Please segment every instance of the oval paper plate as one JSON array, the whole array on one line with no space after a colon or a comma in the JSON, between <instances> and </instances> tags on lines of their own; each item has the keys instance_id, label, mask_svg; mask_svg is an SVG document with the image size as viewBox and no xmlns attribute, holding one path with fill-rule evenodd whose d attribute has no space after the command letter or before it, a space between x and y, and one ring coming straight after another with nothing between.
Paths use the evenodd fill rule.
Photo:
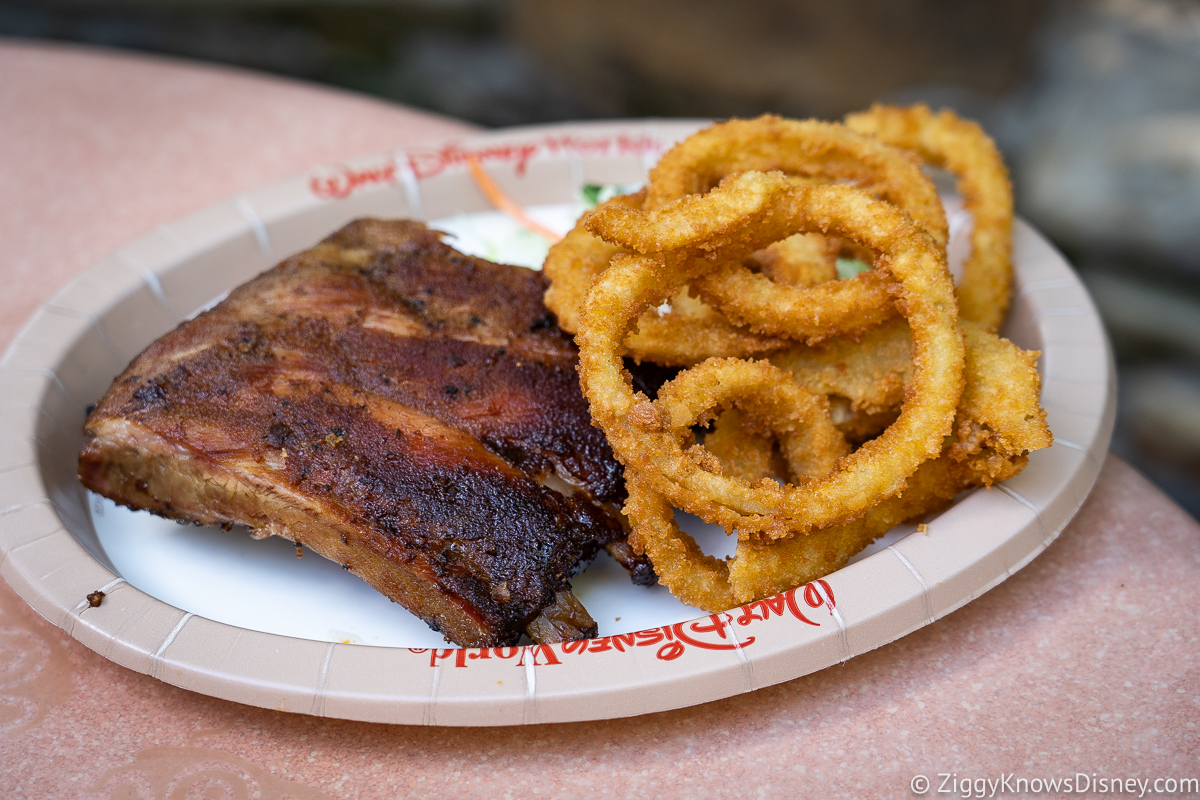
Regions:
<instances>
[{"instance_id":1,"label":"oval paper plate","mask_svg":"<svg viewBox=\"0 0 1200 800\"><path fill-rule=\"evenodd\" d=\"M511 198L560 226L568 224L587 184L637 184L665 148L698 128L698 123L640 121L515 129L324 168L234 199L157 230L90 269L36 313L0 362L0 383L6 430L0 446L0 572L31 606L80 641L116 663L190 690L267 708L367 721L449 725L498 725L620 717L701 703L795 678L888 643L944 615L998 584L1042 551L1075 514L1097 477L1110 438L1114 411L1114 375L1104 331L1086 292L1062 257L1033 228L1018 222L1013 245L1017 284L1005 335L1025 348L1041 350L1042 399L1056 444L1031 456L1024 473L994 488L969 492L915 535L902 528L854 563L821 581L721 614L696 616L658 589L645 590L607 578L601 563L575 583L602 628L600 639L555 645L471 650L446 647L399 607L331 579L329 592L347 594L333 617L260 613L271 602L247 599L252 590L280 598L324 574L315 557L284 563L266 541L162 525L145 514L121 514L86 494L75 476L85 414L119 371L149 343L235 286L359 216L410 217L441 221L472 249L496 246L520 260L521 241L495 244L514 229L499 221L466 169L467 156L474 156ZM208 550L263 558L265 572L286 575L279 587L249 575L221 583L201 570ZM86 596L99 589L107 595L93 608ZM195 576L176 568L195 562Z\"/></svg>"}]
</instances>

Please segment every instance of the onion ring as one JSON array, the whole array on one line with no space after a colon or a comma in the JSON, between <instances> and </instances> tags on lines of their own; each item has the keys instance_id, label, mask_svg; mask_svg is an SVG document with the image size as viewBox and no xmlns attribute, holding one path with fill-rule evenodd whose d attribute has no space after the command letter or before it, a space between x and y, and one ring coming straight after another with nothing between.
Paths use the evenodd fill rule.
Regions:
<instances>
[{"instance_id":1,"label":"onion ring","mask_svg":"<svg viewBox=\"0 0 1200 800\"><path fill-rule=\"evenodd\" d=\"M798 234L773 244L753 255L747 260L761 272L777 282L798 286L812 286L837 279L837 260L840 242L817 234Z\"/></svg>"},{"instance_id":2,"label":"onion ring","mask_svg":"<svg viewBox=\"0 0 1200 800\"><path fill-rule=\"evenodd\" d=\"M791 476L820 476L830 473L841 458L849 454L849 447L832 422L828 400L793 381L785 371L766 362L729 359L711 359L681 373L661 387L654 403L665 430L677 439L687 440L694 426L706 424L722 409L733 406L756 420L776 437Z\"/></svg>"},{"instance_id":3,"label":"onion ring","mask_svg":"<svg viewBox=\"0 0 1200 800\"><path fill-rule=\"evenodd\" d=\"M1038 402L1041 380L1036 368L1037 352L1024 350L975 323L961 322L965 346L964 387L951 436L941 454L960 464L971 479L959 487L986 485L1009 478L1021 469L1027 453L1052 446L1053 438ZM772 360L803 386L830 397L832 409L836 410L835 399L846 398L862 410L865 400L888 402L877 393L882 386L889 395L895 387L897 407L903 394L900 388L911 372L911 338L905 325L888 325L878 331L881 335L857 345L837 343L806 354L801 346ZM731 471L749 481L775 475L767 468L774 453L771 437L724 431L725 414L717 422L717 429L705 439L705 448L723 464L730 460L739 467ZM848 440L856 437L834 413L834 421ZM855 418L871 417L861 410Z\"/></svg>"},{"instance_id":4,"label":"onion ring","mask_svg":"<svg viewBox=\"0 0 1200 800\"><path fill-rule=\"evenodd\" d=\"M657 255L690 249L701 255L720 251L720 260L715 259L701 274L712 271L725 262L745 258L764 246L794 234L752 238L762 246L746 245L753 239L745 234L748 227L767 223L774 212L774 198L780 194L798 188L781 172L751 172L748 179L738 180L747 173L732 174L707 194L687 194L659 208L636 208L629 204L609 204L598 207L584 216L583 225L605 241L642 255Z\"/></svg>"},{"instance_id":5,"label":"onion ring","mask_svg":"<svg viewBox=\"0 0 1200 800\"><path fill-rule=\"evenodd\" d=\"M690 366L711 356L734 357L756 357L781 349L787 342L777 338L758 335L732 324L727 318L698 299L690 296L686 289L681 289L668 299L670 310L664 314L655 309L647 310L639 319L635 330L627 336L624 344L629 355L638 360L669 366ZM586 293L597 276L605 270L614 255L624 251L621 247L607 243L588 232L582 218L567 235L550 249L543 265L543 271L551 281L544 298L547 307L556 314L560 327L570 333L578 332L580 313ZM614 205L641 210L644 200L645 191L634 194L617 196L601 204L598 208Z\"/></svg>"},{"instance_id":6,"label":"onion ring","mask_svg":"<svg viewBox=\"0 0 1200 800\"><path fill-rule=\"evenodd\" d=\"M1026 351L973 323L962 323L966 348L966 381L956 420L955 432L938 458L925 462L910 478L905 492L882 501L858 520L780 542L739 541L737 558L727 564L727 576L732 600L740 604L778 593L839 569L858 551L896 525L943 509L963 490L1009 479L1024 468L1029 452L1051 446L1053 438L1045 422L1045 413L1037 404L1041 381L1035 366L1037 352ZM765 462L772 452L771 439L759 436L737 442L742 465ZM710 435L705 441L706 448L723 462L722 439ZM742 475L750 481L763 476L749 471ZM908 340L906 329L891 338Z\"/></svg>"},{"instance_id":7,"label":"onion ring","mask_svg":"<svg viewBox=\"0 0 1200 800\"><path fill-rule=\"evenodd\" d=\"M666 424L677 437L689 433L693 425L708 420L717 408L732 404L759 420L777 436L792 474L818 476L828 474L850 449L831 421L827 399L797 385L781 370L765 362L712 359L675 377L661 388L658 400L667 419ZM737 596L729 576L747 545L739 540L737 556L727 561L704 555L691 537L677 528L669 501L630 474L627 481L629 496L625 511L632 525L629 542L636 552L649 555L660 580L677 598L706 610L722 611L736 604ZM771 544L767 547L796 550L795 539ZM765 548L754 546L754 559ZM800 538L806 541L822 535L817 534ZM704 464L703 457L690 456Z\"/></svg>"},{"instance_id":8,"label":"onion ring","mask_svg":"<svg viewBox=\"0 0 1200 800\"><path fill-rule=\"evenodd\" d=\"M709 357L758 357L786 347L785 339L757 334L735 324L684 288L666 301L667 308L647 310L638 321L637 327L624 341L628 354L637 360L668 366L690 366ZM584 296L597 275L605 270L614 254L626 251L589 233L582 217L565 237L550 248L542 269L551 282L544 298L547 307L556 314L561 329L576 334ZM836 250L825 237L815 234L801 234L773 244L748 257L761 271L783 283L808 287L837 278ZM641 210L645 191L611 198L598 206L619 205Z\"/></svg>"},{"instance_id":9,"label":"onion ring","mask_svg":"<svg viewBox=\"0 0 1200 800\"><path fill-rule=\"evenodd\" d=\"M911 155L837 123L813 120L799 121L767 115L751 120L736 119L714 125L691 136L667 152L649 173L645 208L652 211L688 195L704 195L728 175L749 171L778 171L810 181L829 182L850 182L869 193L901 208L934 238L938 245L944 247L948 237L944 211L936 190Z\"/></svg>"},{"instance_id":10,"label":"onion ring","mask_svg":"<svg viewBox=\"0 0 1200 800\"><path fill-rule=\"evenodd\" d=\"M840 569L857 553L895 526L946 508L960 491L979 484L972 473L970 464L962 464L945 455L922 464L910 479L905 493L884 500L862 518L793 538L766 542L740 539L733 559L720 559L704 554L692 537L678 528L671 505L664 497L632 477L627 480L628 498L624 511L634 527L629 540L635 551L649 556L662 583L683 602L713 613L777 594ZM1019 464L1005 477L1019 471Z\"/></svg>"},{"instance_id":11,"label":"onion ring","mask_svg":"<svg viewBox=\"0 0 1200 800\"><path fill-rule=\"evenodd\" d=\"M969 467L944 455L923 463L909 479L907 490L882 501L861 518L787 540L766 542L739 541L737 558L728 563L728 580L731 596L737 605L770 596L821 577L845 566L849 559L896 525L919 518L947 507L962 490L979 484L973 478Z\"/></svg>"},{"instance_id":12,"label":"onion ring","mask_svg":"<svg viewBox=\"0 0 1200 800\"><path fill-rule=\"evenodd\" d=\"M606 269L611 258L623 249L619 246L610 244L590 234L582 224L584 217L581 217L570 232L550 248L541 270L551 282L544 296L544 301L549 309L555 313L559 326L569 333L574 333L578 330L580 311L586 294L596 277ZM618 195L599 204L598 208L614 205L622 205L639 210L644 206L645 190L633 194Z\"/></svg>"},{"instance_id":13,"label":"onion ring","mask_svg":"<svg viewBox=\"0 0 1200 800\"><path fill-rule=\"evenodd\" d=\"M659 257L618 255L587 293L579 335L581 381L596 423L604 430L619 461L672 503L729 530L780 538L846 521L904 488L906 479L925 460L938 454L951 426L962 390L963 350L952 286L942 255L930 237L898 209L851 186L794 186L782 174L749 172L731 176L706 196L687 196L655 212L628 211L616 221L634 240L657 243ZM706 472L685 456L678 440L663 429L659 411L643 396L635 396L621 365L622 342L633 321L665 295L727 262L795 233L829 230L872 249L897 283L896 293L913 330L911 390L896 421L879 437L845 458L837 472L783 488L768 480L755 484Z\"/></svg>"},{"instance_id":14,"label":"onion ring","mask_svg":"<svg viewBox=\"0 0 1200 800\"><path fill-rule=\"evenodd\" d=\"M867 111L848 115L845 120L846 127L891 145L915 152L930 164L947 169L958 177L958 188L974 221L971 237L972 251L964 264L963 275L957 287L961 318L981 324L991 331L997 330L1007 311L1012 276L1011 249L1013 214L1012 188L1004 162L994 143L978 124L960 118L948 109L935 114L924 104L906 108L876 104Z\"/></svg>"},{"instance_id":15,"label":"onion ring","mask_svg":"<svg viewBox=\"0 0 1200 800\"><path fill-rule=\"evenodd\" d=\"M702 131L671 149L651 172L644 208L652 210L708 190L721 178L744 171L770 169L802 176L801 180L848 180L901 208L929 232L939 247L945 247L947 236L946 219L935 189L909 154L833 123L788 120L767 116L752 120L733 120ZM814 342L839 334L858 335L895 315L886 274L875 269L846 280L833 280L809 287L781 284L734 261L725 267L699 279L694 286L701 298L733 320L759 334L782 336ZM598 214L589 222L589 229L608 240L645 255L671 248L672 239L640 240L608 215Z\"/></svg>"},{"instance_id":16,"label":"onion ring","mask_svg":"<svg viewBox=\"0 0 1200 800\"><path fill-rule=\"evenodd\" d=\"M720 461L723 473L752 482L765 478L786 482L789 478L787 465L775 445L775 438L767 428L734 408L730 408L719 415L705 434L703 441L703 447Z\"/></svg>"},{"instance_id":17,"label":"onion ring","mask_svg":"<svg viewBox=\"0 0 1200 800\"><path fill-rule=\"evenodd\" d=\"M965 344L964 388L954 429L962 442L984 440L1006 459L1049 446L1053 440L1045 423L1045 412L1039 406L1040 378L1035 367L1039 352L1024 350L974 322L959 321ZM869 332L859 344L838 339L815 348L799 345L772 356L772 363L787 370L802 385L832 399L845 398L856 420L884 413L899 407L912 372L910 330L899 320ZM857 438L835 414L835 420L847 438Z\"/></svg>"},{"instance_id":18,"label":"onion ring","mask_svg":"<svg viewBox=\"0 0 1200 800\"><path fill-rule=\"evenodd\" d=\"M772 280L766 275L752 272L743 265L734 264L696 281L695 288L701 298L734 321L745 325L758 334L780 336L816 343L838 335L857 336L895 316L888 279L878 270L869 270L843 280L832 280L809 287L791 286Z\"/></svg>"},{"instance_id":19,"label":"onion ring","mask_svg":"<svg viewBox=\"0 0 1200 800\"><path fill-rule=\"evenodd\" d=\"M729 579L729 569L726 561L704 554L692 537L680 530L674 520L672 507L664 497L640 482L634 474L626 473L627 500L623 510L632 525L628 541L635 552L649 557L660 583L666 586L674 596L686 604L712 612L720 612L737 605Z\"/></svg>"},{"instance_id":20,"label":"onion ring","mask_svg":"<svg viewBox=\"0 0 1200 800\"><path fill-rule=\"evenodd\" d=\"M858 342L841 338L830 340L815 346L796 345L771 355L771 362L791 372L797 381L818 393L845 398L854 414L876 414L898 407L904 398L904 386L911 374L911 338L907 324L900 318L868 331Z\"/></svg>"}]
</instances>

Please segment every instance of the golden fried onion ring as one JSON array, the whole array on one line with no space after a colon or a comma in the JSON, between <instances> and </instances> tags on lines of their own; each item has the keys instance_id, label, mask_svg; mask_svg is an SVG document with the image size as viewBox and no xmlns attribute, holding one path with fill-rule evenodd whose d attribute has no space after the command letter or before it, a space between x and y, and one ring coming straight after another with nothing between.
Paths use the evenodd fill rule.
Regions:
<instances>
[{"instance_id":1,"label":"golden fried onion ring","mask_svg":"<svg viewBox=\"0 0 1200 800\"><path fill-rule=\"evenodd\" d=\"M633 476L627 479L628 499L624 510L634 528L629 540L637 552L648 554L661 581L679 600L713 613L779 593L840 569L857 553L895 526L946 508L963 489L979 485L974 459L962 463L946 454L922 464L909 480L909 487L901 494L883 500L863 517L801 536L775 541L739 540L735 557L725 560L706 555L689 535L678 528L670 502ZM1004 460L1008 468L1002 477L1009 477L1019 470L1019 464Z\"/></svg>"},{"instance_id":2,"label":"golden fried onion ring","mask_svg":"<svg viewBox=\"0 0 1200 800\"><path fill-rule=\"evenodd\" d=\"M796 186L782 174L749 172L731 176L706 196L689 195L655 212L628 211L619 222L630 235L629 240L654 242L658 257L617 255L586 297L579 336L581 381L595 421L605 431L619 461L675 505L727 529L779 538L848 520L904 488L906 479L923 461L938 454L950 428L962 389L963 351L951 281L939 248L902 211L851 186ZM857 242L880 254L880 261L897 283L896 292L913 332L913 373L909 394L894 425L844 460L836 472L782 488L770 480L755 484L709 473L685 455L678 439L663 427L659 409L643 396L635 396L621 363L623 338L638 316L678 288L729 261L796 233L819 230Z\"/></svg>"},{"instance_id":3,"label":"golden fried onion ring","mask_svg":"<svg viewBox=\"0 0 1200 800\"><path fill-rule=\"evenodd\" d=\"M710 359L676 376L660 387L655 404L662 426L678 440L689 439L693 426L706 424L715 417L718 410L733 406L755 419L777 437L791 476L820 476L831 472L839 460L850 452L844 438L833 424L827 398L803 387L790 378L787 372L764 361L748 361L733 359Z\"/></svg>"},{"instance_id":4,"label":"golden fried onion ring","mask_svg":"<svg viewBox=\"0 0 1200 800\"><path fill-rule=\"evenodd\" d=\"M690 366L711 356L734 357L750 357L761 356L786 346L786 342L777 338L759 335L734 325L726 317L689 294L685 287L669 298L670 312L663 314L652 308L643 313L625 341L626 352L637 360L672 366ZM542 269L552 283L545 293L545 303L557 316L560 327L570 333L578 332L580 314L586 294L596 276L606 269L612 256L625 251L589 233L582 217L564 238L551 247ZM600 204L599 209L614 205L641 210L644 200L644 192L617 196Z\"/></svg>"},{"instance_id":5,"label":"golden fried onion ring","mask_svg":"<svg viewBox=\"0 0 1200 800\"><path fill-rule=\"evenodd\" d=\"M735 408L730 408L719 414L705 434L703 441L704 449L717 458L724 474L735 476L753 482L765 477L784 482L789 481L789 471L781 453L777 452L774 437L768 428Z\"/></svg>"},{"instance_id":6,"label":"golden fried onion ring","mask_svg":"<svg viewBox=\"0 0 1200 800\"><path fill-rule=\"evenodd\" d=\"M705 192L725 176L748 170L779 170L804 180L849 181L901 208L930 233L939 247L945 247L947 236L946 219L935 189L911 155L833 123L788 120L766 116L753 120L733 120L704 130L671 149L651 172L644 208L652 210L683 197ZM848 280L832 280L810 287L782 284L733 260L724 267L701 278L693 285L701 298L734 321L762 334L817 341L839 334L858 335L895 315L885 272L873 269ZM657 252L668 243L625 238L621 227L606 225L606 213L593 216L588 228L610 241L644 254Z\"/></svg>"},{"instance_id":7,"label":"golden fried onion ring","mask_svg":"<svg viewBox=\"0 0 1200 800\"><path fill-rule=\"evenodd\" d=\"M779 282L799 286L811 286L838 279L837 261L841 242L816 234L797 234L774 244L752 255L747 261L764 274Z\"/></svg>"},{"instance_id":8,"label":"golden fried onion ring","mask_svg":"<svg viewBox=\"0 0 1200 800\"><path fill-rule=\"evenodd\" d=\"M673 595L686 604L712 612L723 611L738 604L729 581L729 567L726 561L704 554L692 537L678 528L671 505L663 496L646 486L632 472L626 472L627 501L623 509L631 524L629 543L636 553L647 555L653 564L660 583L666 586Z\"/></svg>"},{"instance_id":9,"label":"golden fried onion ring","mask_svg":"<svg viewBox=\"0 0 1200 800\"><path fill-rule=\"evenodd\" d=\"M935 114L925 105L905 108L876 104L867 111L848 115L845 120L846 127L891 145L915 152L930 164L947 169L959 178L958 187L974 223L971 239L972 249L957 287L961 318L981 324L992 332L998 329L1007 311L1012 277L1011 250L1013 215L1012 188L1004 162L994 143L978 124L960 118L948 109Z\"/></svg>"},{"instance_id":10,"label":"golden fried onion ring","mask_svg":"<svg viewBox=\"0 0 1200 800\"><path fill-rule=\"evenodd\" d=\"M1037 352L1026 351L975 324L964 322L962 326L966 346L965 383L954 430L940 457L924 462L910 478L904 492L883 501L858 520L779 542L739 541L737 558L727 563L727 579L732 602L741 604L778 593L839 569L858 551L896 525L943 509L963 490L1008 479L1023 469L1029 452L1051 446L1053 438L1045 422L1045 413L1037 404L1041 381L1035 367ZM899 372L908 355L896 357L896 341L908 350L908 330L897 325L882 346L884 356L850 359L850 369L893 360L892 370ZM760 436L737 441L736 453L741 465L768 464L773 452L770 438ZM666 523L641 497L639 520L655 535ZM704 446L725 465L727 439L709 434ZM744 475L749 479L763 476L763 472ZM796 378L807 383L803 371Z\"/></svg>"},{"instance_id":11,"label":"golden fried onion ring","mask_svg":"<svg viewBox=\"0 0 1200 800\"><path fill-rule=\"evenodd\" d=\"M636 359L681 366L697 363L707 357L756 357L784 345L778 336L817 341L842 332L856 335L895 315L884 273L872 271L838 282L833 258L814 252L813 242L780 241L760 255L760 273L736 263L701 280L695 298L682 288L670 299L668 314L648 309L627 339L628 353ZM834 123L790 121L764 116L756 120L737 120L717 125L686 140L668 153L652 172L650 186L642 192L606 201L589 218L603 218L609 208L654 208L700 185L708 188L727 173L769 164L791 173L793 182L852 180L902 208L927 229L940 246L946 243L946 222L936 191L910 155ZM622 244L644 254L668 243L629 243L605 236L614 245L591 236L581 223L549 251L544 268L552 283L545 300L567 332L577 332L581 301L596 274L603 271ZM688 170L698 158L709 171L699 185ZM729 143L756 143L729 153L721 148ZM761 309L775 309L764 316Z\"/></svg>"},{"instance_id":12,"label":"golden fried onion ring","mask_svg":"<svg viewBox=\"0 0 1200 800\"><path fill-rule=\"evenodd\" d=\"M1027 453L1052 446L1053 438L1038 402L1041 380L1036 368L1037 351L1027 351L974 323L961 322L965 345L964 387L958 408L952 436L948 438L940 458L949 458L961 467L954 491L968 486L987 485L1009 478L1022 467ZM852 398L851 402L879 396L870 387L872 379L889 387L902 385L911 368L908 356L912 343L906 326L899 324L882 327L883 335L859 344L824 348L841 356L836 362L823 353L819 359L789 358L772 359L798 382L815 393ZM771 435L730 435L721 430L729 412L718 420L718 428L705 438L705 449L724 465L732 460L734 472L749 480L774 475ZM880 510L878 505L867 514L872 517ZM855 375L865 373L866 382ZM844 434L846 426L837 422ZM737 418L728 421L736 426Z\"/></svg>"},{"instance_id":13,"label":"golden fried onion ring","mask_svg":"<svg viewBox=\"0 0 1200 800\"><path fill-rule=\"evenodd\" d=\"M983 439L1005 458L1013 458L1033 450L1049 447L1052 440L1039 404L1040 379L1036 369L1037 351L1027 351L975 323L959 320L965 343L964 384L955 430L963 441ZM838 339L815 347L799 345L771 356L772 363L788 371L801 385L833 399L844 398L855 415L862 418L900 407L912 371L910 331L904 321L898 320L871 331L858 343ZM835 421L846 434L846 425L835 416ZM968 426L977 432L968 434Z\"/></svg>"},{"instance_id":14,"label":"golden fried onion ring","mask_svg":"<svg viewBox=\"0 0 1200 800\"><path fill-rule=\"evenodd\" d=\"M666 153L649 173L645 209L656 210L687 195L704 195L731 174L750 171L766 172L775 171L823 183L848 182L904 210L943 248L947 241L947 225L942 204L932 183L922 173L918 163L910 155L839 124L814 120L798 121L767 115L751 120L736 119L717 124L690 136Z\"/></svg>"},{"instance_id":15,"label":"golden fried onion ring","mask_svg":"<svg viewBox=\"0 0 1200 800\"><path fill-rule=\"evenodd\" d=\"M900 520L886 523L873 515L860 520L788 539L764 543L739 540L735 557L727 561L704 554L692 537L678 528L669 501L634 477L627 479L628 499L624 510L634 527L629 542L651 559L661 583L683 602L714 613L775 594L823 576L843 566L850 558Z\"/></svg>"},{"instance_id":16,"label":"golden fried onion ring","mask_svg":"<svg viewBox=\"0 0 1200 800\"><path fill-rule=\"evenodd\" d=\"M713 613L761 599L822 577L844 566L854 555L895 526L946 508L960 491L976 484L969 467L945 455L922 464L910 479L905 493L885 499L862 518L793 538L766 542L739 540L735 557L726 561L705 554L690 536L679 529L668 500L633 477L627 480L628 499L624 510L634 527L629 543L650 557L661 582L681 601Z\"/></svg>"},{"instance_id":17,"label":"golden fried onion ring","mask_svg":"<svg viewBox=\"0 0 1200 800\"><path fill-rule=\"evenodd\" d=\"M735 604L742 604L770 596L826 575L844 566L855 554L897 525L945 509L963 489L978 485L971 471L972 463L961 463L946 455L924 462L909 479L907 490L882 501L863 517L802 536L776 542L739 541L737 558L728 563L728 580ZM1017 468L1011 468L1005 478L1015 474Z\"/></svg>"},{"instance_id":18,"label":"golden fried onion ring","mask_svg":"<svg viewBox=\"0 0 1200 800\"><path fill-rule=\"evenodd\" d=\"M759 421L777 437L792 475L817 477L830 473L850 450L830 418L828 400L792 382L786 372L767 363L724 359L711 359L679 375L660 389L657 402L670 431L677 437L689 436L693 426L708 421L718 409L732 405ZM712 612L735 606L738 594L728 578L748 543L738 542L738 555L726 562L703 554L690 536L678 529L669 502L631 473L628 479L629 500L625 509L632 526L629 542L636 552L649 555L661 582L683 601ZM794 539L753 547L749 559L760 559L772 548L795 549ZM688 456L710 469L719 467L690 448Z\"/></svg>"}]
</instances>

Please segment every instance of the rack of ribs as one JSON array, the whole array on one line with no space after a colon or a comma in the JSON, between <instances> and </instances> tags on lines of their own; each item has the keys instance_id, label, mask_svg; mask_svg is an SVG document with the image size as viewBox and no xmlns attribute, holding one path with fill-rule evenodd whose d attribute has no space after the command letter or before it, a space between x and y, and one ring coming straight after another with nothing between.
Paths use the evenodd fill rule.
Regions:
<instances>
[{"instance_id":1,"label":"rack of ribs","mask_svg":"<svg viewBox=\"0 0 1200 800\"><path fill-rule=\"evenodd\" d=\"M89 415L79 471L84 486L126 506L197 525L247 526L255 537L282 536L341 564L461 646L512 646L524 632L540 643L595 635L596 625L570 591L569 578L605 546L643 583L654 581L648 565L633 558L617 510L623 497L622 471L600 430L593 427L575 375L576 350L541 302L546 283L540 273L465 256L441 242L441 235L411 221L360 220L236 289L226 299L157 340L129 365Z\"/></svg>"}]
</instances>

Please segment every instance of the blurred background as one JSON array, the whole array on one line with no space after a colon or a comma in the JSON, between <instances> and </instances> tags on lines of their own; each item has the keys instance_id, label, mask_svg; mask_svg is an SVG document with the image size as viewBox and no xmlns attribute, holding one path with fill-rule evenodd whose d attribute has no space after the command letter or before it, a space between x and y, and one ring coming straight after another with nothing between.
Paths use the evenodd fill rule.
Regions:
<instances>
[{"instance_id":1,"label":"blurred background","mask_svg":"<svg viewBox=\"0 0 1200 800\"><path fill-rule=\"evenodd\" d=\"M223 63L343 87L494 127L572 119L644 116L728 117L772 113L833 118L881 100L948 106L983 123L997 140L1012 166L1019 211L1049 235L1081 271L1109 327L1118 360L1121 397L1114 449L1200 517L1200 2L1185 0L996 0L982 4L949 0L760 0L754 4L701 0L46 0L0 0L0 36L77 42Z\"/></svg>"}]
</instances>

